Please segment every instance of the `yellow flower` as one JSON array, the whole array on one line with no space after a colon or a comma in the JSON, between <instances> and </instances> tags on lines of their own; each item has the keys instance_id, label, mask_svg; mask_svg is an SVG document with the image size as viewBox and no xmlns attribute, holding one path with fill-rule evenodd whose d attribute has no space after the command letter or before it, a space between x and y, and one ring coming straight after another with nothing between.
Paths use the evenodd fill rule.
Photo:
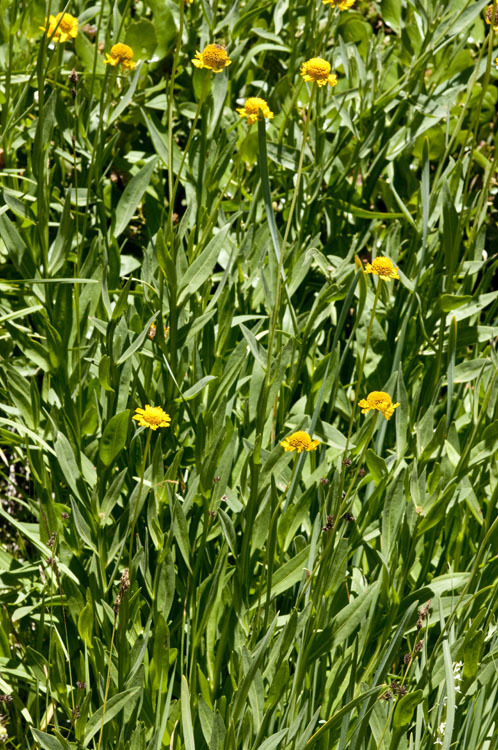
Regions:
<instances>
[{"instance_id":1,"label":"yellow flower","mask_svg":"<svg viewBox=\"0 0 498 750\"><path fill-rule=\"evenodd\" d=\"M329 62L321 58L317 57L304 62L301 67L301 76L308 82L316 82L318 86L323 86L327 84L334 87L337 83L337 77L335 74L331 74L331 66Z\"/></svg>"},{"instance_id":2,"label":"yellow flower","mask_svg":"<svg viewBox=\"0 0 498 750\"><path fill-rule=\"evenodd\" d=\"M137 420L140 426L148 427L153 430L155 430L160 427L168 427L171 421L170 417L161 407L157 407L146 405L144 409L140 408L136 408L136 413L133 417L134 420Z\"/></svg>"},{"instance_id":3,"label":"yellow flower","mask_svg":"<svg viewBox=\"0 0 498 750\"><path fill-rule=\"evenodd\" d=\"M328 4L333 6L331 7L338 7L340 11L346 10L352 7L356 0L322 0L323 4Z\"/></svg>"},{"instance_id":4,"label":"yellow flower","mask_svg":"<svg viewBox=\"0 0 498 750\"><path fill-rule=\"evenodd\" d=\"M157 325L154 323L152 323L149 328L147 333L147 337L151 340L155 338L157 330ZM163 332L165 340L169 335L170 327L165 325L163 327Z\"/></svg>"},{"instance_id":5,"label":"yellow flower","mask_svg":"<svg viewBox=\"0 0 498 750\"><path fill-rule=\"evenodd\" d=\"M120 64L125 68L131 70L135 68L136 64L133 60L133 49L128 45L121 43L117 43L111 47L110 53L106 53L106 58L104 62L114 67Z\"/></svg>"},{"instance_id":6,"label":"yellow flower","mask_svg":"<svg viewBox=\"0 0 498 750\"><path fill-rule=\"evenodd\" d=\"M382 412L386 420L389 420L393 414L395 409L400 405L399 403L393 404L390 395L384 392L374 391L368 394L367 399L363 399L358 402L358 404L361 408L363 414L367 414L371 410L376 410Z\"/></svg>"},{"instance_id":7,"label":"yellow flower","mask_svg":"<svg viewBox=\"0 0 498 750\"><path fill-rule=\"evenodd\" d=\"M243 108L237 108L236 110L241 117L247 117L248 124L250 125L258 121L259 117L259 113L260 111L264 118L269 119L273 118L273 113L271 112L267 103L264 99L257 97L251 97L247 99Z\"/></svg>"},{"instance_id":8,"label":"yellow flower","mask_svg":"<svg viewBox=\"0 0 498 750\"><path fill-rule=\"evenodd\" d=\"M232 63L224 47L218 44L209 44L204 48L203 52L196 52L196 56L191 61L196 68L205 68L211 70L215 73L220 73L226 67Z\"/></svg>"},{"instance_id":9,"label":"yellow flower","mask_svg":"<svg viewBox=\"0 0 498 750\"><path fill-rule=\"evenodd\" d=\"M45 26L40 28L47 33L49 40L54 42L63 43L70 39L76 38L78 31L78 19L68 13L63 13L61 12L56 15L51 15L45 19Z\"/></svg>"},{"instance_id":10,"label":"yellow flower","mask_svg":"<svg viewBox=\"0 0 498 750\"><path fill-rule=\"evenodd\" d=\"M319 444L320 444L318 440L312 440L309 434L303 431L299 431L294 433L279 443L284 448L286 452L297 450L299 455L303 450L307 452L316 450Z\"/></svg>"},{"instance_id":11,"label":"yellow flower","mask_svg":"<svg viewBox=\"0 0 498 750\"><path fill-rule=\"evenodd\" d=\"M371 264L367 263L365 267L365 272L368 274L374 274L387 281L391 279L399 279L398 268L394 266L391 260L387 257L377 256Z\"/></svg>"},{"instance_id":12,"label":"yellow flower","mask_svg":"<svg viewBox=\"0 0 498 750\"><path fill-rule=\"evenodd\" d=\"M489 5L486 11L485 18L486 23L490 25L493 24L493 29L498 32L498 8L495 15L494 7L493 5ZM494 23L492 22L494 18Z\"/></svg>"}]
</instances>

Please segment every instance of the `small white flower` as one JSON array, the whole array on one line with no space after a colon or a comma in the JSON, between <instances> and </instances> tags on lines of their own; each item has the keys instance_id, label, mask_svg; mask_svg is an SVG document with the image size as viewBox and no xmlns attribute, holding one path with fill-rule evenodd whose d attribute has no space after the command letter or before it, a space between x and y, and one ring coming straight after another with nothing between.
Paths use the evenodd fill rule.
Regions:
<instances>
[{"instance_id":1,"label":"small white flower","mask_svg":"<svg viewBox=\"0 0 498 750\"><path fill-rule=\"evenodd\" d=\"M463 678L461 671L463 667L463 663L464 662L460 661L453 664L453 673L455 682L460 682ZM455 688L457 692L461 692L461 691L457 685L456 688Z\"/></svg>"},{"instance_id":2,"label":"small white flower","mask_svg":"<svg viewBox=\"0 0 498 750\"><path fill-rule=\"evenodd\" d=\"M446 726L446 722L441 722L437 730L437 738L436 736L435 744L439 744L443 745L443 739L445 731Z\"/></svg>"}]
</instances>

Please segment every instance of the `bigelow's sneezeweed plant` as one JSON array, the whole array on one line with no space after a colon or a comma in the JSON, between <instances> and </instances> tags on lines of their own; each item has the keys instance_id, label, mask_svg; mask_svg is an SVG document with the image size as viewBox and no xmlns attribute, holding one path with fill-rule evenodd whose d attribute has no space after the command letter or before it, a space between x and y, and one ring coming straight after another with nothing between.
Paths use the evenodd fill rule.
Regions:
<instances>
[{"instance_id":1,"label":"bigelow's sneezeweed plant","mask_svg":"<svg viewBox=\"0 0 498 750\"><path fill-rule=\"evenodd\" d=\"M0 741L12 748L120 750L377 750L457 748L492 750L497 737L497 383L496 196L497 4L475 0L328 0L231 3L181 0L44 2L5 0L0 7L0 407L1 538L0 561Z\"/></svg>"}]
</instances>

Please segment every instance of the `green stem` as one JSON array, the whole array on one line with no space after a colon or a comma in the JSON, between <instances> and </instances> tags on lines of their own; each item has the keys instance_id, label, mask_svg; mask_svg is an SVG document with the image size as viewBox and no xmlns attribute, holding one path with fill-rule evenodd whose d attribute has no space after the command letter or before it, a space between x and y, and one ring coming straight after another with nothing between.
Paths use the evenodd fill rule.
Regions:
<instances>
[{"instance_id":1,"label":"green stem","mask_svg":"<svg viewBox=\"0 0 498 750\"><path fill-rule=\"evenodd\" d=\"M215 221L218 209L235 174L241 162L245 144L247 140L250 130L248 129L240 147L238 149L237 155L234 161L231 172L226 184L225 188L220 190L217 198L201 237L197 245L197 254L200 254ZM240 182L237 186L240 187Z\"/></svg>"},{"instance_id":2,"label":"green stem","mask_svg":"<svg viewBox=\"0 0 498 750\"><path fill-rule=\"evenodd\" d=\"M103 707L102 717L99 735L97 750L100 750L102 741L105 716L107 700L110 683L111 666L113 649L115 633L116 631L117 613L115 613L114 617L112 633L109 656L108 668L107 673Z\"/></svg>"},{"instance_id":3,"label":"green stem","mask_svg":"<svg viewBox=\"0 0 498 750\"><path fill-rule=\"evenodd\" d=\"M267 548L266 549L266 579L267 585L265 606L264 617L263 632L266 632L269 616L269 611L271 599L271 589L274 559L274 555L275 539L277 531L277 520L282 504L285 499L292 484L299 462L299 456L296 454L290 479L275 508L274 509L271 517Z\"/></svg>"},{"instance_id":4,"label":"green stem","mask_svg":"<svg viewBox=\"0 0 498 750\"><path fill-rule=\"evenodd\" d=\"M262 406L260 413L265 413L269 393L273 347L280 313L284 256L297 199L302 173L304 153L309 132L311 109L316 90L316 83L313 87L312 92L306 113L306 117L295 185L282 245L279 246L278 236L273 212L267 168L266 141L266 134L264 121L259 122L259 144L260 156L259 163L268 224L278 262L277 281L275 303L270 323L267 353L267 364L263 392ZM262 428L258 438L262 442Z\"/></svg>"},{"instance_id":5,"label":"green stem","mask_svg":"<svg viewBox=\"0 0 498 750\"><path fill-rule=\"evenodd\" d=\"M174 88L178 64L182 41L184 18L184 2L180 2L180 19L176 45L174 55L172 69L167 94L168 98L167 109L168 133L168 176L169 198L169 211L172 219L172 207L175 192L173 156L173 106Z\"/></svg>"},{"instance_id":6,"label":"green stem","mask_svg":"<svg viewBox=\"0 0 498 750\"><path fill-rule=\"evenodd\" d=\"M81 440L82 398L82 381L81 348L80 311L80 298L79 283L74 283L74 297L76 320L76 350L78 374L78 440ZM74 184L76 207L78 204L78 163L76 147L78 127L77 84L73 83L76 91L73 102L74 109L73 118L73 133L72 137L73 157L73 168ZM81 236L79 230L79 211L75 211L76 256L74 263L74 272L75 278L80 279L81 257L82 248L81 245Z\"/></svg>"},{"instance_id":7,"label":"green stem","mask_svg":"<svg viewBox=\"0 0 498 750\"><path fill-rule=\"evenodd\" d=\"M129 549L129 560L128 564L130 576L130 580L132 576L132 554L134 533L139 511L144 479L145 470L151 439L152 430L147 427L148 431L142 464L139 490L135 506L130 538Z\"/></svg>"},{"instance_id":8,"label":"green stem","mask_svg":"<svg viewBox=\"0 0 498 750\"><path fill-rule=\"evenodd\" d=\"M356 469L345 496L339 508L337 515L339 519L347 510L348 502L351 492L354 487L365 456L366 452L371 441L376 424L379 412L377 411L373 417L369 433L364 445L359 459L357 463Z\"/></svg>"},{"instance_id":9,"label":"green stem","mask_svg":"<svg viewBox=\"0 0 498 750\"><path fill-rule=\"evenodd\" d=\"M363 376L364 368L368 352L371 335L377 304L379 299L382 281L379 278L377 285L374 301L372 308L370 319L367 331L367 335L356 384L354 402L348 430L347 440L344 455L346 458L348 451L351 437L358 403ZM342 478L344 477L344 469Z\"/></svg>"},{"instance_id":10,"label":"green stem","mask_svg":"<svg viewBox=\"0 0 498 750\"><path fill-rule=\"evenodd\" d=\"M267 219L278 265L275 304L272 312L269 330L265 377L263 385L256 423L254 448L252 455L251 482L247 512L246 526L243 538L241 555L243 581L245 579L250 534L256 511L261 463L261 453L265 420L270 389L271 367L273 350L278 321L280 317L282 282L285 278L283 266L285 247L289 233L301 178L304 154L309 129L311 108L316 88L316 84L313 88L306 114L306 119L295 187L282 246L280 247L271 198L271 192L267 168L266 132L264 119L260 119L258 123L259 155L259 164L262 188ZM293 312L290 304L289 309Z\"/></svg>"},{"instance_id":11,"label":"green stem","mask_svg":"<svg viewBox=\"0 0 498 750\"><path fill-rule=\"evenodd\" d=\"M205 74L201 93L188 138L187 142L184 148L178 172L174 181L173 187L170 193L167 225L168 233L167 239L172 241L173 233L173 220L174 206L181 176L186 158L188 154L195 132L196 127L201 111L203 105L205 101L208 88L209 76Z\"/></svg>"}]
</instances>

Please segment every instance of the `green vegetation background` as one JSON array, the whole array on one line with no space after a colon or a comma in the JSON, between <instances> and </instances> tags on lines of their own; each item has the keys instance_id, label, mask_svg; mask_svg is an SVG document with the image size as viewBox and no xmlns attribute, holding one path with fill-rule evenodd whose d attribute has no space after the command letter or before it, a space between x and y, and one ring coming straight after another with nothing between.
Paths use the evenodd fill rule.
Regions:
<instances>
[{"instance_id":1,"label":"green vegetation background","mask_svg":"<svg viewBox=\"0 0 498 750\"><path fill-rule=\"evenodd\" d=\"M495 748L497 732L497 394L496 187L495 110L497 98L494 30L484 23L485 1L418 0L358 2L348 11L296 0L176 3L172 0L73 2L58 6L28 0L3 0L0 13L0 441L1 515L0 586L0 730L7 747L67 750L74 748L254 750L453 748ZM79 17L76 41L50 46L41 29L46 15L64 10ZM313 91L299 76L300 64L316 54L330 61L339 85ZM219 75L193 68L189 60L211 41L226 45L232 64ZM400 404L390 422L352 409L371 390L385 390ZM171 427L146 434L130 419L136 406L161 405L172 417ZM249 127L234 111L250 95L267 99L275 118ZM140 65L130 74L103 64L104 55L117 40L130 44ZM385 254L400 268L400 281L381 282L363 273L362 262ZM316 453L285 453L278 441L300 428L322 441ZM132 582L116 604L125 567Z\"/></svg>"}]
</instances>

